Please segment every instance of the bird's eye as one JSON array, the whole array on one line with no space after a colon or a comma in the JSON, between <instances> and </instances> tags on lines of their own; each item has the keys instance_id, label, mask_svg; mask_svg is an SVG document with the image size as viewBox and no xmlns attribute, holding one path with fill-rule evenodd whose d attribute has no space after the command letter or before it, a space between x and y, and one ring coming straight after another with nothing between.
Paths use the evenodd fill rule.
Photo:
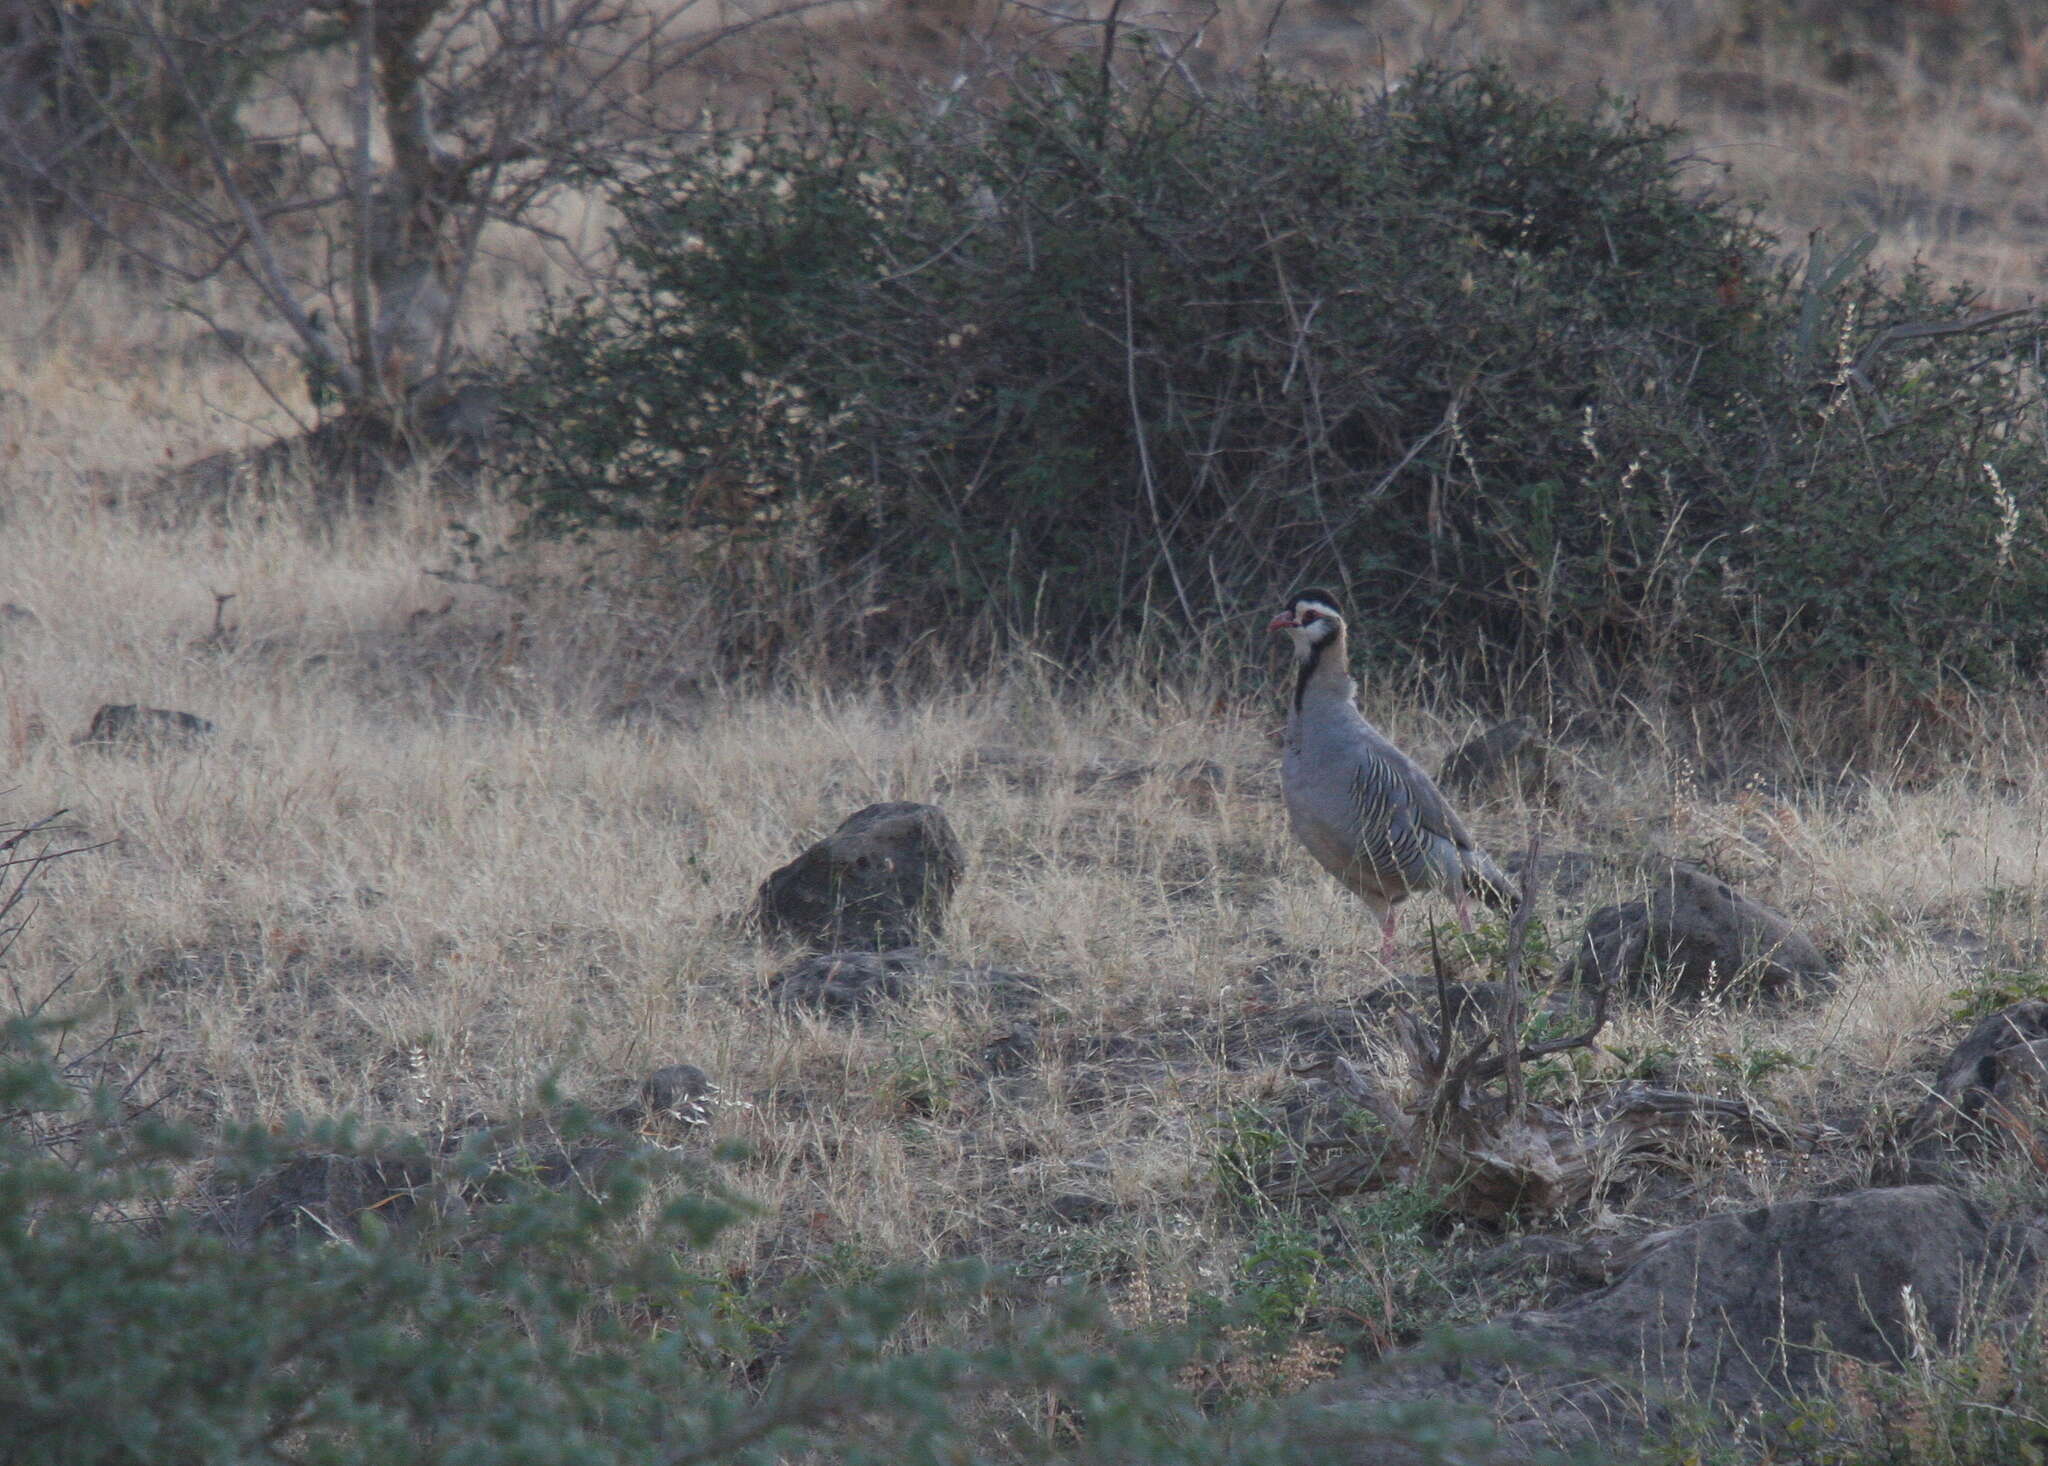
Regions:
<instances>
[{"instance_id":1,"label":"bird's eye","mask_svg":"<svg viewBox=\"0 0 2048 1466\"><path fill-rule=\"evenodd\" d=\"M1306 625L1321 619L1322 613L1312 607L1304 606L1297 611L1297 619L1301 624Z\"/></svg>"}]
</instances>

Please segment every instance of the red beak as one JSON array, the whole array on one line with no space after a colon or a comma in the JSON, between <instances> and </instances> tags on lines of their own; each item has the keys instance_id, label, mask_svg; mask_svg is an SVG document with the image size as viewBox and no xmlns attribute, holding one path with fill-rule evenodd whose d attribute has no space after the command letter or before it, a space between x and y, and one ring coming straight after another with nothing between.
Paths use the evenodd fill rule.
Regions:
<instances>
[{"instance_id":1,"label":"red beak","mask_svg":"<svg viewBox=\"0 0 2048 1466\"><path fill-rule=\"evenodd\" d=\"M1298 629L1299 623L1291 611L1286 611L1275 617L1269 625L1269 631L1278 631L1294 629Z\"/></svg>"}]
</instances>

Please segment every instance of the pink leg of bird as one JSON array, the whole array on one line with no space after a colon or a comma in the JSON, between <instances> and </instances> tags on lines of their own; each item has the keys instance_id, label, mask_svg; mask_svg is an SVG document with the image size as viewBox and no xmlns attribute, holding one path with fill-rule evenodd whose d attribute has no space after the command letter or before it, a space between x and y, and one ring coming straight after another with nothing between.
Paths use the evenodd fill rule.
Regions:
<instances>
[{"instance_id":1,"label":"pink leg of bird","mask_svg":"<svg viewBox=\"0 0 2048 1466\"><path fill-rule=\"evenodd\" d=\"M1395 946L1394 939L1395 919L1394 908L1390 905L1383 914L1382 929L1383 941L1381 957L1384 965L1391 969L1395 960Z\"/></svg>"},{"instance_id":2,"label":"pink leg of bird","mask_svg":"<svg viewBox=\"0 0 2048 1466\"><path fill-rule=\"evenodd\" d=\"M1469 894L1461 888L1456 895L1456 912L1462 930L1469 935L1476 930L1471 914Z\"/></svg>"}]
</instances>

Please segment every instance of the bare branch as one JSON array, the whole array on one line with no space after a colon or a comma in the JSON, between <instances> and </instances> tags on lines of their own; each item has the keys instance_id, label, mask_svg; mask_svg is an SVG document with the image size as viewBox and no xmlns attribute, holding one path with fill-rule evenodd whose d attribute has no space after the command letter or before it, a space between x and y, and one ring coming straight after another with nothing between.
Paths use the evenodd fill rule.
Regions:
<instances>
[{"instance_id":1,"label":"bare branch","mask_svg":"<svg viewBox=\"0 0 2048 1466\"><path fill-rule=\"evenodd\" d=\"M1866 391L1871 388L1865 371L1876 358L1891 347L1910 341L1969 335L2026 324L2036 324L2048 318L2048 307L2028 306L1989 312L1965 321L1912 323L1893 325L1880 332L1857 355L1848 370L1847 376Z\"/></svg>"},{"instance_id":2,"label":"bare branch","mask_svg":"<svg viewBox=\"0 0 2048 1466\"><path fill-rule=\"evenodd\" d=\"M1555 1054L1583 1048L1591 1048L1607 1022L1610 990L1610 985L1603 983L1596 989L1595 1008L1586 1029L1574 1035L1520 1047L1515 1056L1520 1064ZM1483 1083L1503 1073L1508 1059L1503 1055L1487 1061L1473 1069L1473 1081Z\"/></svg>"},{"instance_id":3,"label":"bare branch","mask_svg":"<svg viewBox=\"0 0 2048 1466\"><path fill-rule=\"evenodd\" d=\"M1528 929L1532 918L1539 881L1542 838L1540 822L1532 829L1520 883L1520 891L1510 921L1503 977L1504 995L1499 1018L1503 1067L1510 1113L1518 1114L1526 1107L1526 1091L1521 1064L1522 998L1522 981Z\"/></svg>"},{"instance_id":4,"label":"bare branch","mask_svg":"<svg viewBox=\"0 0 2048 1466\"><path fill-rule=\"evenodd\" d=\"M372 296L373 160L372 108L375 95L378 18L378 0L356 0L355 91L351 113L355 130L353 155L348 174L353 213L353 247L351 293L358 392L378 390L382 375L376 349Z\"/></svg>"},{"instance_id":5,"label":"bare branch","mask_svg":"<svg viewBox=\"0 0 2048 1466\"><path fill-rule=\"evenodd\" d=\"M288 322L312 355L335 371L347 390L358 393L362 386L349 364L342 359L325 333L319 331L292 289L274 249L270 235L238 181L205 109L160 27L152 25L145 32L167 74L172 77L197 119L196 128L216 183L233 208L245 234L246 251L238 255L245 271L264 293L268 305Z\"/></svg>"}]
</instances>

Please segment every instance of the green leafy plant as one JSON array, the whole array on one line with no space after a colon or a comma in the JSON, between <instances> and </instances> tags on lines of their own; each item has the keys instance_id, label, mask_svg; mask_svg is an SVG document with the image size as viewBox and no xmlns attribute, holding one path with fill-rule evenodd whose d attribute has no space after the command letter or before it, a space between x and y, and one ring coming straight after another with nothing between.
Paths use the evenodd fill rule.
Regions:
<instances>
[{"instance_id":1,"label":"green leafy plant","mask_svg":"<svg viewBox=\"0 0 2048 1466\"><path fill-rule=\"evenodd\" d=\"M956 1070L934 1034L920 1033L909 1037L896 1051L880 1082L880 1096L890 1110L908 1117L931 1117L945 1113L957 1084Z\"/></svg>"},{"instance_id":2,"label":"green leafy plant","mask_svg":"<svg viewBox=\"0 0 2048 1466\"><path fill-rule=\"evenodd\" d=\"M2048 1000L2048 973L2038 969L2014 969L1986 968L1971 983L1949 990L1947 1017L1952 1022L1972 1022L2020 1002L2035 1000Z\"/></svg>"},{"instance_id":3,"label":"green leafy plant","mask_svg":"<svg viewBox=\"0 0 2048 1466\"><path fill-rule=\"evenodd\" d=\"M1620 1064L1618 1074L1621 1079L1654 1082L1669 1082L1682 1056L1679 1047L1673 1043L1655 1042L1632 1043L1624 1042L1606 1042L1602 1048Z\"/></svg>"},{"instance_id":4,"label":"green leafy plant","mask_svg":"<svg viewBox=\"0 0 2048 1466\"><path fill-rule=\"evenodd\" d=\"M270 1459L287 1461L774 1462L815 1450L844 1461L954 1462L983 1459L981 1405L1010 1391L1072 1401L1071 1418L1034 1447L1048 1461L1074 1450L1136 1460L1217 1460L1175 1374L1192 1355L1180 1336L1124 1334L1082 1298L1033 1302L978 1265L885 1270L823 1288L774 1333L775 1386L757 1395L744 1376L764 1346L760 1314L694 1261L745 1208L717 1190L663 1184L670 1158L572 1118L562 1131L584 1145L607 1138L621 1147L600 1188L554 1189L470 1146L448 1163L447 1182L472 1194L461 1216L386 1225L373 1207L327 1238L294 1245L240 1245L167 1201L176 1174L201 1161L244 1180L268 1174L306 1145L336 1156L367 1152L344 1125L232 1132L214 1144L172 1125L127 1122L65 1081L41 1047L48 1026L18 1020L5 1031L0 1090L12 1119L0 1136L0 1456L23 1463ZM98 1120L61 1154L24 1139L23 1117L83 1108Z\"/></svg>"},{"instance_id":5,"label":"green leafy plant","mask_svg":"<svg viewBox=\"0 0 2048 1466\"><path fill-rule=\"evenodd\" d=\"M1323 1273L1328 1265L1313 1225L1301 1217L1275 1212L1259 1224L1239 1262L1240 1280L1227 1312L1233 1318L1258 1330L1271 1344L1301 1330L1319 1298Z\"/></svg>"},{"instance_id":6,"label":"green leafy plant","mask_svg":"<svg viewBox=\"0 0 2048 1466\"><path fill-rule=\"evenodd\" d=\"M1432 929L1434 939L1440 942L1446 955L1497 969L1504 964L1511 945L1511 920L1506 912L1477 921L1472 932ZM1535 970L1553 969L1559 964L1555 940L1549 924L1542 917L1532 917L1526 928L1524 952L1526 962Z\"/></svg>"},{"instance_id":7,"label":"green leafy plant","mask_svg":"<svg viewBox=\"0 0 2048 1466\"><path fill-rule=\"evenodd\" d=\"M1812 1063L1790 1050L1766 1044L1745 1043L1738 1049L1713 1053L1710 1057L1714 1070L1730 1077L1738 1087L1745 1089L1752 1087L1781 1072L1811 1070Z\"/></svg>"},{"instance_id":8,"label":"green leafy plant","mask_svg":"<svg viewBox=\"0 0 2048 1466\"><path fill-rule=\"evenodd\" d=\"M1253 1104L1239 1104L1217 1122L1213 1168L1222 1198L1229 1206L1259 1214L1272 1207L1266 1196L1266 1182L1271 1168L1289 1153L1289 1139L1263 1110Z\"/></svg>"}]
</instances>

